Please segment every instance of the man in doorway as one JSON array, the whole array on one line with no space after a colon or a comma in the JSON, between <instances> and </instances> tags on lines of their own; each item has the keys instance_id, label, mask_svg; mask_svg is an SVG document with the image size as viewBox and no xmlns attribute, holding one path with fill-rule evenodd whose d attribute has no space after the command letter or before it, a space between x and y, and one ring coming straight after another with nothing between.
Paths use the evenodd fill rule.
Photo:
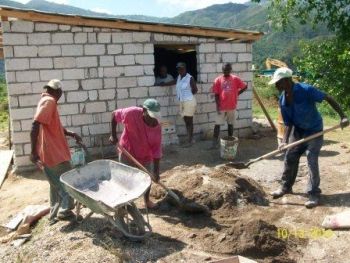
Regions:
<instances>
[{"instance_id":1,"label":"man in doorway","mask_svg":"<svg viewBox=\"0 0 350 263\"><path fill-rule=\"evenodd\" d=\"M42 95L38 104L31 131L31 161L44 171L50 185L50 222L53 223L57 221L57 219L62 220L74 218L74 213L71 211L74 207L74 200L68 195L60 181L60 176L64 173L72 169L70 162L71 158L70 151L65 135L74 138L77 142L81 142L80 136L73 132L67 130L62 126L58 112L57 103L62 94L62 83L56 79L52 79L44 87L45 91Z\"/></svg>"},{"instance_id":2,"label":"man in doorway","mask_svg":"<svg viewBox=\"0 0 350 263\"><path fill-rule=\"evenodd\" d=\"M278 147L282 147L288 143L291 143L314 134L323 130L323 121L321 116L317 109L316 104L324 100L328 102L331 107L339 114L341 121L340 123L342 127L348 126L349 122L340 106L332 97L310 85L303 83L295 83L292 79L292 70L283 67L276 70L271 81L268 83L271 85L275 84L276 88L282 93L279 100L281 111L285 126L285 130L282 144ZM323 142L323 136L319 136L302 144L286 150L284 161L284 169L282 175L282 187L270 194L275 198L279 198L286 194L291 193L298 171L299 160L302 154L306 152L309 174L309 179L307 189L309 200L304 204L308 208L312 208L318 205L321 191L320 187L320 180L318 160L319 155Z\"/></svg>"},{"instance_id":3,"label":"man in doorway","mask_svg":"<svg viewBox=\"0 0 350 263\"><path fill-rule=\"evenodd\" d=\"M216 78L212 87L212 90L215 95L215 98L217 113L215 120L213 139L211 149L217 148L219 143L220 126L227 122L228 128L228 136L233 136L233 128L234 122L236 118L236 111L238 96L242 93L247 89L247 84L242 81L238 76L231 74L232 70L232 65L229 63L225 63L222 67L223 75Z\"/></svg>"},{"instance_id":4,"label":"man in doorway","mask_svg":"<svg viewBox=\"0 0 350 263\"><path fill-rule=\"evenodd\" d=\"M161 65L159 69L159 74L156 78L155 82L155 86L162 84L166 84L173 81L174 79L172 75L168 74L167 67L165 65Z\"/></svg>"},{"instance_id":5,"label":"man in doorway","mask_svg":"<svg viewBox=\"0 0 350 263\"><path fill-rule=\"evenodd\" d=\"M160 112L160 103L154 99L148 99L144 102L142 107L129 107L115 110L112 114L112 129L110 138L110 142L115 145L118 144L117 131L117 124L120 123L124 124L124 129L120 138L119 143L125 149L139 162L148 169L149 171L153 162L153 172L156 178L156 181L159 181L159 166L162 155L161 139ZM148 208L155 208L156 204L151 201L149 196L150 194L150 188L145 194L145 203ZM119 161L130 166L136 166L134 163L121 153L119 153Z\"/></svg>"}]
</instances>

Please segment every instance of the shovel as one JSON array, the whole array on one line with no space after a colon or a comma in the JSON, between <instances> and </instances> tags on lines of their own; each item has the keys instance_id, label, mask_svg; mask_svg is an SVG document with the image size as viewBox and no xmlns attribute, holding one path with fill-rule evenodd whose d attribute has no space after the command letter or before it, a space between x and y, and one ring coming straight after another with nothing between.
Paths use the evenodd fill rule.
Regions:
<instances>
[{"instance_id":1,"label":"shovel","mask_svg":"<svg viewBox=\"0 0 350 263\"><path fill-rule=\"evenodd\" d=\"M248 168L251 164L259 161L273 156L283 151L311 140L324 134L341 127L341 123L337 125L319 132L307 137L286 145L280 149L278 149L264 155L250 161L246 163L242 162L231 162L226 165L231 166L237 169L243 169Z\"/></svg>"},{"instance_id":2,"label":"shovel","mask_svg":"<svg viewBox=\"0 0 350 263\"><path fill-rule=\"evenodd\" d=\"M162 183L160 181L156 182L154 175L151 173L139 162L122 146L118 144L118 149L130 160L143 171L149 175L153 181L162 187L176 202L179 206L181 206L181 202L179 197L170 189L168 188Z\"/></svg>"}]
</instances>

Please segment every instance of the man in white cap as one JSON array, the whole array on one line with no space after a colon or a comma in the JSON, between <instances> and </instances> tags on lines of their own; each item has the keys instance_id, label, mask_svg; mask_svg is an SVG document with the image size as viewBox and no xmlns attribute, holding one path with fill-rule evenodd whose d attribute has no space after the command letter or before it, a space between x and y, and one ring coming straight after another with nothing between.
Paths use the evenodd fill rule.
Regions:
<instances>
[{"instance_id":1,"label":"man in white cap","mask_svg":"<svg viewBox=\"0 0 350 263\"><path fill-rule=\"evenodd\" d=\"M61 124L57 106L57 103L62 94L62 83L56 79L52 79L44 87L45 91L42 95L38 104L31 131L31 154L30 158L33 163L43 170L50 184L50 204L51 208L50 215L50 220L52 224L58 219L62 220L74 218L74 213L71 211L74 207L74 200L68 194L60 182L60 176L65 172L71 169L70 161L71 159L70 150L65 136L73 137L79 143L81 140L80 136L73 132L65 129Z\"/></svg>"},{"instance_id":2,"label":"man in white cap","mask_svg":"<svg viewBox=\"0 0 350 263\"><path fill-rule=\"evenodd\" d=\"M161 137L161 131L160 120L161 116L160 111L160 105L158 101L154 99L146 99L144 102L142 107L129 107L115 110L112 114L112 127L110 141L114 145L118 144L117 133L117 124L120 123L124 124L124 129L120 138L119 143L125 149L139 162L147 168L149 171L153 162L153 172L157 182L159 179L159 164L162 156ZM119 152L119 161L131 166L135 166L135 164L125 156ZM150 189L145 194L145 201L148 208L154 208L157 206L149 199Z\"/></svg>"},{"instance_id":3,"label":"man in white cap","mask_svg":"<svg viewBox=\"0 0 350 263\"><path fill-rule=\"evenodd\" d=\"M276 70L271 81L268 83L271 85L275 84L276 88L282 93L279 100L281 111L285 126L284 136L281 147L288 143L299 140L323 130L323 123L322 118L316 107L316 103L326 100L335 111L339 114L341 121L341 126L346 128L349 122L340 106L332 97L310 85L303 83L295 83L292 79L292 70L283 67ZM316 207L319 203L319 198L321 191L319 187L320 183L320 179L318 161L320 150L323 144L323 135L302 144L289 149L286 152L284 162L284 170L282 176L282 187L278 190L271 193L274 198L278 198L288 193L292 193L292 188L298 172L299 161L302 154L306 153L309 172L309 179L307 189L309 200L304 204L308 208Z\"/></svg>"}]
</instances>

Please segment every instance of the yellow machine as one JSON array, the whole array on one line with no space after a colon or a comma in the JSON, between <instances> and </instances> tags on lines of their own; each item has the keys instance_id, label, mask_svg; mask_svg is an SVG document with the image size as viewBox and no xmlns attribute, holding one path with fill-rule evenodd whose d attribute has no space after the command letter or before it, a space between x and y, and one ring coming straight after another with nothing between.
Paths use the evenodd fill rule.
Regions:
<instances>
[{"instance_id":1,"label":"yellow machine","mask_svg":"<svg viewBox=\"0 0 350 263\"><path fill-rule=\"evenodd\" d=\"M267 58L265 62L266 68L267 70L271 70L271 67L274 66L279 68L280 67L287 67L289 66L285 63L279 60L275 59Z\"/></svg>"}]
</instances>

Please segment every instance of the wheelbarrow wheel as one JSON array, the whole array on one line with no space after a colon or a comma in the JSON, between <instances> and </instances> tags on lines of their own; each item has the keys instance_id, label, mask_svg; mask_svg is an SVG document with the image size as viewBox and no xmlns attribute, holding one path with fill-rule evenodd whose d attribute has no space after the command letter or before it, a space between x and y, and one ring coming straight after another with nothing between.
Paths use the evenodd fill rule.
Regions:
<instances>
[{"instance_id":1,"label":"wheelbarrow wheel","mask_svg":"<svg viewBox=\"0 0 350 263\"><path fill-rule=\"evenodd\" d=\"M114 224L124 235L132 240L142 240L151 230L151 226L147 223L142 215L134 203L130 203L124 207L119 208L115 216L114 220Z\"/></svg>"}]
</instances>

